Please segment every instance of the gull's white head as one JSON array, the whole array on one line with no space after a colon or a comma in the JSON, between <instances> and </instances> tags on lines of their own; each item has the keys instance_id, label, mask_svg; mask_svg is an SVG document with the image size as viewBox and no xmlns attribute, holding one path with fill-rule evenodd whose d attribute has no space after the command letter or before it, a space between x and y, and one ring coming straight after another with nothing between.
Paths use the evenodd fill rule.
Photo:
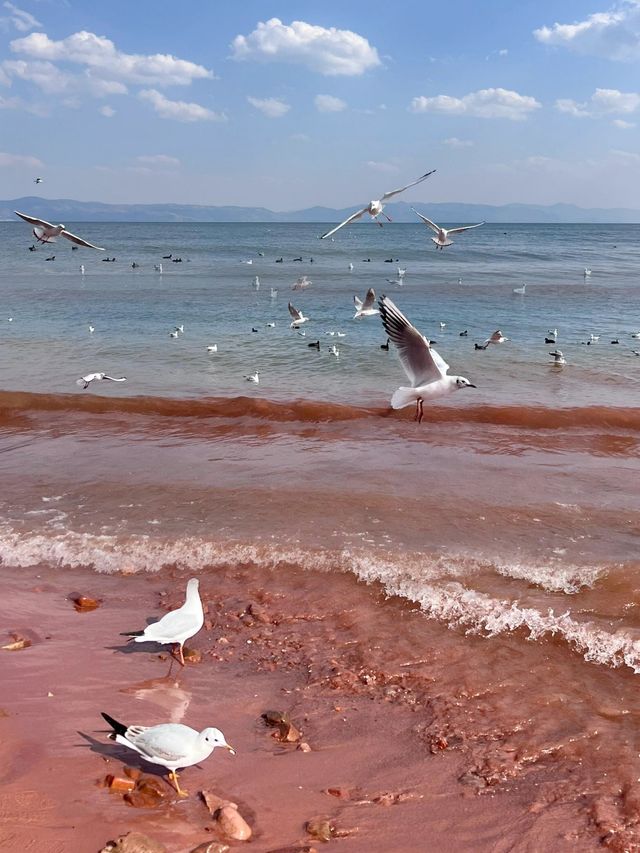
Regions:
<instances>
[{"instance_id":1,"label":"gull's white head","mask_svg":"<svg viewBox=\"0 0 640 853\"><path fill-rule=\"evenodd\" d=\"M450 379L454 381L453 390L460 390L467 387L474 388L478 387L473 384L466 378L461 376L451 376Z\"/></svg>"},{"instance_id":2,"label":"gull's white head","mask_svg":"<svg viewBox=\"0 0 640 853\"><path fill-rule=\"evenodd\" d=\"M199 579L193 578L188 581L187 586L187 593L197 592L199 587Z\"/></svg>"},{"instance_id":3,"label":"gull's white head","mask_svg":"<svg viewBox=\"0 0 640 853\"><path fill-rule=\"evenodd\" d=\"M200 738L210 747L212 751L217 747L221 747L226 749L233 755L235 755L235 750L227 743L223 734L218 728L208 727L203 730L200 734Z\"/></svg>"}]
</instances>

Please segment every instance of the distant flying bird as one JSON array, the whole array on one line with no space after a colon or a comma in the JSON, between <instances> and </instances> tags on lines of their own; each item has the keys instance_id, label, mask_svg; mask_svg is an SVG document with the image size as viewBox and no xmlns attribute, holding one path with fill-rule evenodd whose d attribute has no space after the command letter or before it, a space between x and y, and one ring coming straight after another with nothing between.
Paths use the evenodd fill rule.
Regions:
<instances>
[{"instance_id":1,"label":"distant flying bird","mask_svg":"<svg viewBox=\"0 0 640 853\"><path fill-rule=\"evenodd\" d=\"M301 310L294 307L290 301L287 306L292 319L290 326L291 328L295 328L297 329L300 325L309 320L309 318L304 316Z\"/></svg>"},{"instance_id":2,"label":"distant flying bird","mask_svg":"<svg viewBox=\"0 0 640 853\"><path fill-rule=\"evenodd\" d=\"M115 378L101 372L87 374L76 381L76 384L85 389L94 381L99 382L106 380L116 382L125 382L127 377Z\"/></svg>"},{"instance_id":3,"label":"distant flying bird","mask_svg":"<svg viewBox=\"0 0 640 853\"><path fill-rule=\"evenodd\" d=\"M102 251L105 249L96 246L65 230L65 226L62 224L55 226L41 219L27 215L17 211L13 211L20 217L36 227L33 228L33 234L39 242L46 243L56 242L56 237L61 236L78 245Z\"/></svg>"},{"instance_id":4,"label":"distant flying bird","mask_svg":"<svg viewBox=\"0 0 640 853\"><path fill-rule=\"evenodd\" d=\"M302 275L304 276L299 277L294 284L291 289L295 291L306 289L313 283L306 275Z\"/></svg>"},{"instance_id":5,"label":"distant flying bird","mask_svg":"<svg viewBox=\"0 0 640 853\"><path fill-rule=\"evenodd\" d=\"M408 320L388 297L384 296L379 300L380 314L385 331L398 350L403 367L411 383L411 387L400 387L392 394L391 407L397 409L416 403L416 421L421 422L423 415L423 401L431 399L467 387L477 387L463 376L447 376L449 366L432 347L428 339L421 334Z\"/></svg>"},{"instance_id":6,"label":"distant flying bird","mask_svg":"<svg viewBox=\"0 0 640 853\"><path fill-rule=\"evenodd\" d=\"M36 184L40 184L43 182L43 178L41 177L38 177L34 178L34 183Z\"/></svg>"},{"instance_id":7,"label":"distant flying bird","mask_svg":"<svg viewBox=\"0 0 640 853\"><path fill-rule=\"evenodd\" d=\"M362 317L375 315L379 313L379 309L374 307L376 298L374 289L369 287L364 302L354 295L354 303L356 310L353 320Z\"/></svg>"},{"instance_id":8,"label":"distant flying bird","mask_svg":"<svg viewBox=\"0 0 640 853\"><path fill-rule=\"evenodd\" d=\"M445 229L439 226L412 208L418 217L430 228L436 232L436 237L431 238L438 248L442 250L447 246L452 245L453 242L447 238L451 234L457 234L486 224L483 222L473 225L465 226L449 229Z\"/></svg>"},{"instance_id":9,"label":"distant flying bird","mask_svg":"<svg viewBox=\"0 0 640 853\"><path fill-rule=\"evenodd\" d=\"M484 342L484 348L491 344L500 344L510 340L504 336L500 330L496 330L491 336L491 337Z\"/></svg>"},{"instance_id":10,"label":"distant flying bird","mask_svg":"<svg viewBox=\"0 0 640 853\"><path fill-rule=\"evenodd\" d=\"M377 224L382 225L382 223L378 222L378 218L382 213L386 202L391 198L420 183L436 171L436 169L426 173L416 180L398 189L384 193L380 199L376 200L372 200L364 207L350 216L337 226L326 233L322 235L320 239L324 239L331 236L342 227L360 218L367 212ZM384 214L388 221L391 221L390 217L386 214Z\"/></svg>"}]
</instances>

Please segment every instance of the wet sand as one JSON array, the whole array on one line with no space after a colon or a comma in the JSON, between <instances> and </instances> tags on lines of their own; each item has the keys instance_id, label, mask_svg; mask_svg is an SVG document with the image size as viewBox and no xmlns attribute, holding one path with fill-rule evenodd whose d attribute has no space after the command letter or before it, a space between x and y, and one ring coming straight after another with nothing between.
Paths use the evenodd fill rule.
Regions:
<instances>
[{"instance_id":1,"label":"wet sand","mask_svg":"<svg viewBox=\"0 0 640 853\"><path fill-rule=\"evenodd\" d=\"M638 849L618 810L594 801L574 763L562 759L563 743L524 756L516 747L518 725L508 732L497 705L483 704L483 691L473 678L475 655L481 672L500 667L501 641L473 640L434 622L403 600L385 597L377 585L366 586L347 574L325 575L285 566L272 570L247 566L201 574L201 592L207 613L205 629L187 645L202 652L202 660L181 670L160 647L123 643L119 632L135 629L181 603L187 575L167 569L156 575L100 575L80 570L2 568L4 646L11 630L33 641L24 651L0 651L0 782L0 850L46 853L99 850L107 840L129 830L144 832L179 853L216 838L215 826L197 792L205 788L236 803L254 831L249 850L270 851L311 842L304 823L317 816L330 817L345 836L329 843L345 851L570 851L599 850L602 838L613 849ZM181 783L192 795L182 802L171 795L154 809L136 809L99 784L109 772L120 776L125 765L157 772L134 753L107 740L100 710L126 722L150 725L171 720L199 728L215 724L237 750L236 758L217 750L205 763L181 773ZM521 663L532 682L516 684L509 669L496 676L516 707L525 692L565 650L550 644L541 659L539 647L529 661L524 643ZM277 742L259 716L269 708L289 712L312 751ZM67 597L75 591L103 599L98 610L78 614ZM589 666L586 681L608 675L603 668ZM544 703L560 701L556 691L549 691Z\"/></svg>"}]
</instances>

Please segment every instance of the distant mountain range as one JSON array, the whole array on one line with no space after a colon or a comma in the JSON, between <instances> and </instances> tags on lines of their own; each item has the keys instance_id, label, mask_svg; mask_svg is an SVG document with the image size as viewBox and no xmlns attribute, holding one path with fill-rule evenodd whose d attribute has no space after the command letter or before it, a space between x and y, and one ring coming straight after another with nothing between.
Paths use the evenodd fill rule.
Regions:
<instances>
[{"instance_id":1,"label":"distant mountain range","mask_svg":"<svg viewBox=\"0 0 640 853\"><path fill-rule=\"evenodd\" d=\"M84 202L67 199L46 199L38 197L24 197L0 202L0 220L15 220L14 211L19 210L52 222L106 221L115 222L317 222L338 223L351 214L358 205L340 209L314 207L295 211L275 212L263 207L221 206L174 204L108 204L97 202ZM398 202L386 205L385 210L395 222L418 222L411 206L438 223L468 224L483 221L497 223L640 223L640 210L621 208L581 208L573 205L559 204L548 206L525 204L511 204L499 206L448 202L431 204Z\"/></svg>"}]
</instances>

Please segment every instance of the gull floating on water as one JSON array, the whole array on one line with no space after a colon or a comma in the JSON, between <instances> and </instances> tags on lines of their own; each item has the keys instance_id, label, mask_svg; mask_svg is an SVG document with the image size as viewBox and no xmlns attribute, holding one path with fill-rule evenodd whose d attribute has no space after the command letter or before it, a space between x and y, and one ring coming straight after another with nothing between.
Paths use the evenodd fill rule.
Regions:
<instances>
[{"instance_id":1,"label":"gull floating on water","mask_svg":"<svg viewBox=\"0 0 640 853\"><path fill-rule=\"evenodd\" d=\"M560 366L566 364L566 361L561 350L556 350L548 354L554 358L553 364Z\"/></svg>"},{"instance_id":2,"label":"gull floating on water","mask_svg":"<svg viewBox=\"0 0 640 853\"><path fill-rule=\"evenodd\" d=\"M290 301L287 306L292 319L290 326L292 328L298 328L302 323L306 322L310 319L304 316L301 310L294 307Z\"/></svg>"},{"instance_id":3,"label":"gull floating on water","mask_svg":"<svg viewBox=\"0 0 640 853\"><path fill-rule=\"evenodd\" d=\"M260 280L259 276L256 275L253 280L253 286L256 291L258 291L260 287Z\"/></svg>"},{"instance_id":4,"label":"gull floating on water","mask_svg":"<svg viewBox=\"0 0 640 853\"><path fill-rule=\"evenodd\" d=\"M88 327L88 329L91 334L95 332L95 327L92 327L94 326L90 324Z\"/></svg>"},{"instance_id":5,"label":"gull floating on water","mask_svg":"<svg viewBox=\"0 0 640 853\"><path fill-rule=\"evenodd\" d=\"M219 729L211 727L206 728L199 732L185 725L176 723L165 723L149 727L137 725L127 726L119 722L105 713L100 713L113 730L109 735L110 739L137 752L148 762L163 766L169 770L169 780L180 797L189 795L180 788L176 769L193 766L208 758L216 747L226 748L233 756L236 752L226 741L224 736Z\"/></svg>"},{"instance_id":6,"label":"gull floating on water","mask_svg":"<svg viewBox=\"0 0 640 853\"><path fill-rule=\"evenodd\" d=\"M254 374L244 376L245 380L257 384L259 384L259 374L257 370Z\"/></svg>"},{"instance_id":7,"label":"gull floating on water","mask_svg":"<svg viewBox=\"0 0 640 853\"><path fill-rule=\"evenodd\" d=\"M350 216L340 224L321 236L320 240L331 236L342 227L360 218L367 212L378 225L383 226L377 219L383 211L385 204L390 198L403 192L409 188L420 183L436 171L436 169L426 173L416 180L398 189L384 193L380 199L371 201L364 207ZM392 219L386 214L384 214L388 221Z\"/></svg>"},{"instance_id":8,"label":"gull floating on water","mask_svg":"<svg viewBox=\"0 0 640 853\"><path fill-rule=\"evenodd\" d=\"M329 352L333 354L334 356L339 357L340 354L339 349L336 345L331 345L333 346L329 347Z\"/></svg>"},{"instance_id":9,"label":"gull floating on water","mask_svg":"<svg viewBox=\"0 0 640 853\"><path fill-rule=\"evenodd\" d=\"M463 376L447 376L449 366L432 347L428 339L421 334L408 320L388 297L384 296L379 301L381 318L386 333L397 348L404 369L411 383L411 387L400 387L393 394L391 400L392 408L399 409L416 403L416 420L420 423L423 417L423 402L467 387L477 387Z\"/></svg>"},{"instance_id":10,"label":"gull floating on water","mask_svg":"<svg viewBox=\"0 0 640 853\"><path fill-rule=\"evenodd\" d=\"M525 295L526 285L524 282L521 287L515 288L513 289L513 293L519 295Z\"/></svg>"},{"instance_id":11,"label":"gull floating on water","mask_svg":"<svg viewBox=\"0 0 640 853\"><path fill-rule=\"evenodd\" d=\"M148 625L143 631L129 632L122 635L130 637L134 642L153 642L178 646L180 663L184 666L183 646L185 642L199 632L204 622L204 614L198 590L199 582L197 578L192 578L187 582L185 602L181 607L166 614L158 621Z\"/></svg>"},{"instance_id":12,"label":"gull floating on water","mask_svg":"<svg viewBox=\"0 0 640 853\"><path fill-rule=\"evenodd\" d=\"M439 226L412 208L418 217L430 228L436 232L436 236L431 238L438 248L442 250L447 246L452 245L453 241L449 240L448 236L452 234L457 234L486 224L483 222L473 225L465 226L449 229L445 229Z\"/></svg>"},{"instance_id":13,"label":"gull floating on water","mask_svg":"<svg viewBox=\"0 0 640 853\"><path fill-rule=\"evenodd\" d=\"M87 374L76 381L76 384L84 389L86 389L93 382L100 382L106 380L116 382L122 382L126 381L126 377L115 378L101 372Z\"/></svg>"},{"instance_id":14,"label":"gull floating on water","mask_svg":"<svg viewBox=\"0 0 640 853\"><path fill-rule=\"evenodd\" d=\"M169 335L172 338L177 339L179 336L179 332L176 328L176 330L170 332Z\"/></svg>"},{"instance_id":15,"label":"gull floating on water","mask_svg":"<svg viewBox=\"0 0 640 853\"><path fill-rule=\"evenodd\" d=\"M583 274L585 278L591 276L592 272L593 271L589 268L584 268Z\"/></svg>"},{"instance_id":16,"label":"gull floating on water","mask_svg":"<svg viewBox=\"0 0 640 853\"><path fill-rule=\"evenodd\" d=\"M375 292L373 288L368 289L364 302L354 295L354 303L356 310L353 320L362 317L375 315L379 313L379 309L374 307L375 303Z\"/></svg>"},{"instance_id":17,"label":"gull floating on water","mask_svg":"<svg viewBox=\"0 0 640 853\"><path fill-rule=\"evenodd\" d=\"M61 236L78 245L102 251L104 251L104 249L88 242L77 236L65 230L65 226L62 224L55 226L44 220L24 214L15 210L14 213L36 227L33 228L33 234L39 242L46 243L51 243L56 242L56 237Z\"/></svg>"},{"instance_id":18,"label":"gull floating on water","mask_svg":"<svg viewBox=\"0 0 640 853\"><path fill-rule=\"evenodd\" d=\"M270 298L276 298L278 294L278 290L275 288L271 287L270 290Z\"/></svg>"},{"instance_id":19,"label":"gull floating on water","mask_svg":"<svg viewBox=\"0 0 640 853\"><path fill-rule=\"evenodd\" d=\"M304 276L299 277L294 284L291 289L295 291L306 289L313 283L306 275L302 275Z\"/></svg>"},{"instance_id":20,"label":"gull floating on water","mask_svg":"<svg viewBox=\"0 0 640 853\"><path fill-rule=\"evenodd\" d=\"M212 353L218 352L218 348L217 344L206 346L207 352Z\"/></svg>"}]
</instances>

